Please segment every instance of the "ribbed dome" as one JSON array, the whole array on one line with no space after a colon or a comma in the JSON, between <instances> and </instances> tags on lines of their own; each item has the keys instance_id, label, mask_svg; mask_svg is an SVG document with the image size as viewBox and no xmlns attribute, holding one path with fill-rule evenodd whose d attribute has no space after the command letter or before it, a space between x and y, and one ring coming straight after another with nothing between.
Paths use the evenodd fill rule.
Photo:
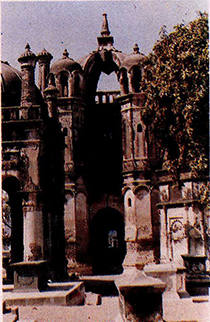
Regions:
<instances>
[{"instance_id":1,"label":"ribbed dome","mask_svg":"<svg viewBox=\"0 0 210 322\"><path fill-rule=\"evenodd\" d=\"M20 105L21 91L21 73L17 70L14 68L10 66L8 62L1 62L1 84L2 102L2 106L18 106Z\"/></svg>"},{"instance_id":2,"label":"ribbed dome","mask_svg":"<svg viewBox=\"0 0 210 322\"><path fill-rule=\"evenodd\" d=\"M30 45L27 43L25 47L26 50L24 51L18 59L18 61L22 64L28 62L29 60L36 61L36 56L30 49Z\"/></svg>"},{"instance_id":3,"label":"ribbed dome","mask_svg":"<svg viewBox=\"0 0 210 322\"><path fill-rule=\"evenodd\" d=\"M67 71L71 72L75 70L81 70L81 66L71 58L67 57L69 56L69 54L66 49L65 49L63 53L63 57L53 64L50 70L50 72L56 75L62 71Z\"/></svg>"},{"instance_id":4,"label":"ribbed dome","mask_svg":"<svg viewBox=\"0 0 210 322\"><path fill-rule=\"evenodd\" d=\"M128 55L124 60L122 64L122 67L125 67L128 71L129 72L132 67L135 66L141 65L142 63L145 59L145 55L139 52L139 48L137 44L136 43L133 49L134 50L132 54Z\"/></svg>"}]
</instances>

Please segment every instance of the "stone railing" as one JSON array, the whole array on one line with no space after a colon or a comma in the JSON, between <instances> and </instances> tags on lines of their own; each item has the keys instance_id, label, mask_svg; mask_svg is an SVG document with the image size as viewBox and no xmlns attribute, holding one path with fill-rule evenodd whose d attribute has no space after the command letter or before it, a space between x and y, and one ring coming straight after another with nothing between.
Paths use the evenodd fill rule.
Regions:
<instances>
[{"instance_id":1,"label":"stone railing","mask_svg":"<svg viewBox=\"0 0 210 322\"><path fill-rule=\"evenodd\" d=\"M41 117L41 107L38 105L32 105L34 106L26 107L15 106L9 107L3 107L1 108L2 112L2 120L3 122L7 122L23 120L29 119L28 120L36 119L40 119Z\"/></svg>"},{"instance_id":2,"label":"stone railing","mask_svg":"<svg viewBox=\"0 0 210 322\"><path fill-rule=\"evenodd\" d=\"M98 104L106 104L113 103L116 99L118 95L119 97L120 92L121 91L100 91L96 93L95 99L95 103Z\"/></svg>"}]
</instances>

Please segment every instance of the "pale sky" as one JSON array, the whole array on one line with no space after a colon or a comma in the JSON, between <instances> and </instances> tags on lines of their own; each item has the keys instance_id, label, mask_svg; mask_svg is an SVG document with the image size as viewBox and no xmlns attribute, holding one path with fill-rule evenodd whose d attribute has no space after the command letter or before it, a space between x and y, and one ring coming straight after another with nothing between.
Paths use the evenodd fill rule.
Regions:
<instances>
[{"instance_id":1,"label":"pale sky","mask_svg":"<svg viewBox=\"0 0 210 322\"><path fill-rule=\"evenodd\" d=\"M141 52L146 55L150 53L156 41L159 37L160 28L165 24L168 32L172 32L174 24L187 23L197 18L199 12L209 11L209 0L137 0L135 1L33 1L29 2L17 1L1 1L1 59L7 61L14 67L20 70L19 64L17 59L23 51L27 42L30 44L32 51L36 54L44 48L50 52L53 56L53 62L62 57L62 53L65 48L69 51L70 57L77 61L91 52L97 49L97 38L100 34L102 22L102 13L106 12L108 16L109 26L111 34L114 38L114 44L115 48L127 54L132 53L132 49L135 43L138 43Z\"/></svg>"}]
</instances>

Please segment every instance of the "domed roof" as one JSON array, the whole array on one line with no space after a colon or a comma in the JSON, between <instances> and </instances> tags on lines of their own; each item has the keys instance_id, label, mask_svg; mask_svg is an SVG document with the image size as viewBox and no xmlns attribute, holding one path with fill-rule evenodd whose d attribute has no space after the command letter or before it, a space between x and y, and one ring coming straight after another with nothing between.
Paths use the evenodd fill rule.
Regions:
<instances>
[{"instance_id":1,"label":"domed roof","mask_svg":"<svg viewBox=\"0 0 210 322\"><path fill-rule=\"evenodd\" d=\"M18 61L22 64L29 62L29 61L34 64L35 67L35 63L32 62L36 62L36 55L29 49L31 49L29 44L27 43L25 47L26 50L24 51L18 59Z\"/></svg>"},{"instance_id":2,"label":"domed roof","mask_svg":"<svg viewBox=\"0 0 210 322\"><path fill-rule=\"evenodd\" d=\"M124 60L122 64L122 67L125 67L128 71L128 73L133 66L137 66L141 65L141 64L145 59L145 55L139 52L139 48L137 44L136 43L133 49L133 53L127 56Z\"/></svg>"},{"instance_id":3,"label":"domed roof","mask_svg":"<svg viewBox=\"0 0 210 322\"><path fill-rule=\"evenodd\" d=\"M21 104L21 85L22 81L21 72L14 68L7 62L1 61L1 82L2 106L20 106ZM40 91L35 85L36 100L36 104L43 104L44 101Z\"/></svg>"},{"instance_id":4,"label":"domed roof","mask_svg":"<svg viewBox=\"0 0 210 322\"><path fill-rule=\"evenodd\" d=\"M20 105L21 93L21 73L17 70L9 65L9 64L10 63L1 61L1 84L2 102L2 106L18 106Z\"/></svg>"},{"instance_id":5,"label":"domed roof","mask_svg":"<svg viewBox=\"0 0 210 322\"><path fill-rule=\"evenodd\" d=\"M45 60L46 62L46 60L50 62L53 57L45 48L40 52L38 53L37 58L38 60L44 58Z\"/></svg>"},{"instance_id":6,"label":"domed roof","mask_svg":"<svg viewBox=\"0 0 210 322\"><path fill-rule=\"evenodd\" d=\"M69 54L66 49L65 49L63 53L63 57L53 64L50 70L50 72L56 75L60 72L63 71L67 71L71 72L75 70L81 70L81 66L75 61L71 58L67 57L69 56Z\"/></svg>"}]
</instances>

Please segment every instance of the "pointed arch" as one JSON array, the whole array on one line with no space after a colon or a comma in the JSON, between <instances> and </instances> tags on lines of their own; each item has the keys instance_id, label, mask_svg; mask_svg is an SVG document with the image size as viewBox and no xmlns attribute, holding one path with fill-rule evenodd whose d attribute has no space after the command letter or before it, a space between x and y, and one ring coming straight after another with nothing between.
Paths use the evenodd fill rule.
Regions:
<instances>
[{"instance_id":1,"label":"pointed arch","mask_svg":"<svg viewBox=\"0 0 210 322\"><path fill-rule=\"evenodd\" d=\"M66 70L61 70L56 76L55 83L56 81L56 87L58 88L59 92L59 96L62 97L68 97L70 92L69 86L70 72Z\"/></svg>"},{"instance_id":2,"label":"pointed arch","mask_svg":"<svg viewBox=\"0 0 210 322\"><path fill-rule=\"evenodd\" d=\"M89 57L86 61L84 67L84 71L85 85L84 83L86 97L89 101L93 101L95 97L96 89L97 91L97 86L100 76L102 72L108 75L109 75L113 72L118 73L121 63L121 58L118 54L111 50L102 50L94 53L89 56Z\"/></svg>"}]
</instances>

